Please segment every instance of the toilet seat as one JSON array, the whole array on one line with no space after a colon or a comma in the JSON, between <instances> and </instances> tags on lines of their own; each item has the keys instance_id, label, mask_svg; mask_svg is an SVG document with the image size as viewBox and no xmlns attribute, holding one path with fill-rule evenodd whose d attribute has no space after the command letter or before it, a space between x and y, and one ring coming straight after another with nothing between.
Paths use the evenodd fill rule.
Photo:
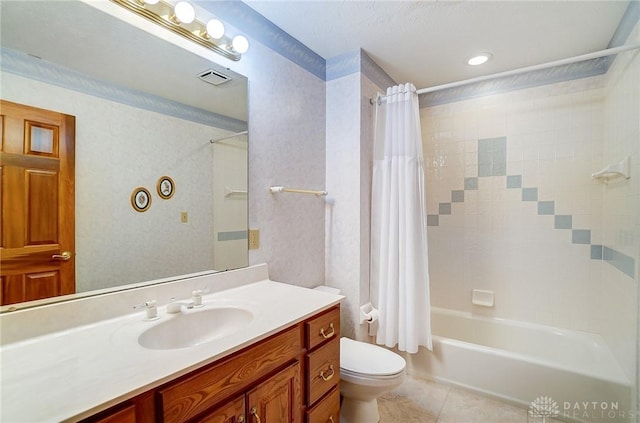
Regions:
<instances>
[{"instance_id":1,"label":"toilet seat","mask_svg":"<svg viewBox=\"0 0 640 423\"><path fill-rule=\"evenodd\" d=\"M350 376L354 378L377 379L393 379L404 373L406 365L405 361L402 357L395 353L379 346L357 341L343 337L340 341L341 345L340 362L341 375Z\"/></svg>"}]
</instances>

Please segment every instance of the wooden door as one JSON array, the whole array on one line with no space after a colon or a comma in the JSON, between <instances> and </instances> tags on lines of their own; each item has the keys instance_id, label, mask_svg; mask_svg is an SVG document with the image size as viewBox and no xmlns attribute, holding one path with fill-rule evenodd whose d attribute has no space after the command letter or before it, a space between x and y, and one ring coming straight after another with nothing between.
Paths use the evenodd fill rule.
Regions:
<instances>
[{"instance_id":1,"label":"wooden door","mask_svg":"<svg viewBox=\"0 0 640 423\"><path fill-rule=\"evenodd\" d=\"M300 364L296 362L263 382L247 394L247 405L248 409L247 418L249 423L301 423L301 407L302 409L300 374Z\"/></svg>"},{"instance_id":2,"label":"wooden door","mask_svg":"<svg viewBox=\"0 0 640 423\"><path fill-rule=\"evenodd\" d=\"M74 187L75 117L59 113L0 100L0 254L0 304L4 305L68 294L75 292L75 248Z\"/></svg>"}]
</instances>

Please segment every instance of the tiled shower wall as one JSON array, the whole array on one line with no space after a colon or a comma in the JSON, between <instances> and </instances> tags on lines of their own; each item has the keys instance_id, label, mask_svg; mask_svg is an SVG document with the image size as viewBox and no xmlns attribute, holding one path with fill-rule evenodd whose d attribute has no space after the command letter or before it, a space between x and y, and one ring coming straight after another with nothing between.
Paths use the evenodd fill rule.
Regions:
<instances>
[{"instance_id":1,"label":"tiled shower wall","mask_svg":"<svg viewBox=\"0 0 640 423\"><path fill-rule=\"evenodd\" d=\"M433 306L473 312L581 330L593 330L598 327L598 318L593 312L599 301L601 261L591 259L591 244L602 245L601 220L602 185L589 176L602 166L603 77L593 77L421 109L421 119L426 166L429 256ZM495 291L495 308L484 308L471 305L471 293L474 288Z\"/></svg>"},{"instance_id":2,"label":"tiled shower wall","mask_svg":"<svg viewBox=\"0 0 640 423\"><path fill-rule=\"evenodd\" d=\"M426 165L429 254L432 306L448 308L602 334L631 380L635 377L637 314L637 273L640 231L638 165L640 84L637 52L618 59L606 75L526 89L421 109L421 120ZM590 174L626 156L631 155L632 179L612 179L608 184L592 179ZM471 305L472 288L495 291L495 307L488 308Z\"/></svg>"}]
</instances>

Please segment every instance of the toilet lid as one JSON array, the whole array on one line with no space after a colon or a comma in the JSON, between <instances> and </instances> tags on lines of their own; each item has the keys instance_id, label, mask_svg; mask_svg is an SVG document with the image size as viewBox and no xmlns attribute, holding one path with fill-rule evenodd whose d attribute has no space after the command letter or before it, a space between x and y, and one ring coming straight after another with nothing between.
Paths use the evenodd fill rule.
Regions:
<instances>
[{"instance_id":1,"label":"toilet lid","mask_svg":"<svg viewBox=\"0 0 640 423\"><path fill-rule=\"evenodd\" d=\"M397 354L382 347L362 342L355 341L345 337L341 338L340 367L346 371L361 374L375 376L381 376L394 375L401 372L405 369L406 363L404 359Z\"/></svg>"}]
</instances>

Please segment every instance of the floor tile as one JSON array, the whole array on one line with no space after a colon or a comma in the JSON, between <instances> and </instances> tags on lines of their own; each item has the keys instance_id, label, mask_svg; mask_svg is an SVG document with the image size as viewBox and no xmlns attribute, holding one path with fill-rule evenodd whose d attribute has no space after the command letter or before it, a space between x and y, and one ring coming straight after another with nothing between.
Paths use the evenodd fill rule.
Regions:
<instances>
[{"instance_id":1,"label":"floor tile","mask_svg":"<svg viewBox=\"0 0 640 423\"><path fill-rule=\"evenodd\" d=\"M399 397L388 399L384 397L377 400L380 414L380 423L436 423L436 417L431 415L418 404L410 400Z\"/></svg>"},{"instance_id":2,"label":"floor tile","mask_svg":"<svg viewBox=\"0 0 640 423\"><path fill-rule=\"evenodd\" d=\"M527 410L469 392L451 387L443 408L437 420L438 423L527 423Z\"/></svg>"}]
</instances>

